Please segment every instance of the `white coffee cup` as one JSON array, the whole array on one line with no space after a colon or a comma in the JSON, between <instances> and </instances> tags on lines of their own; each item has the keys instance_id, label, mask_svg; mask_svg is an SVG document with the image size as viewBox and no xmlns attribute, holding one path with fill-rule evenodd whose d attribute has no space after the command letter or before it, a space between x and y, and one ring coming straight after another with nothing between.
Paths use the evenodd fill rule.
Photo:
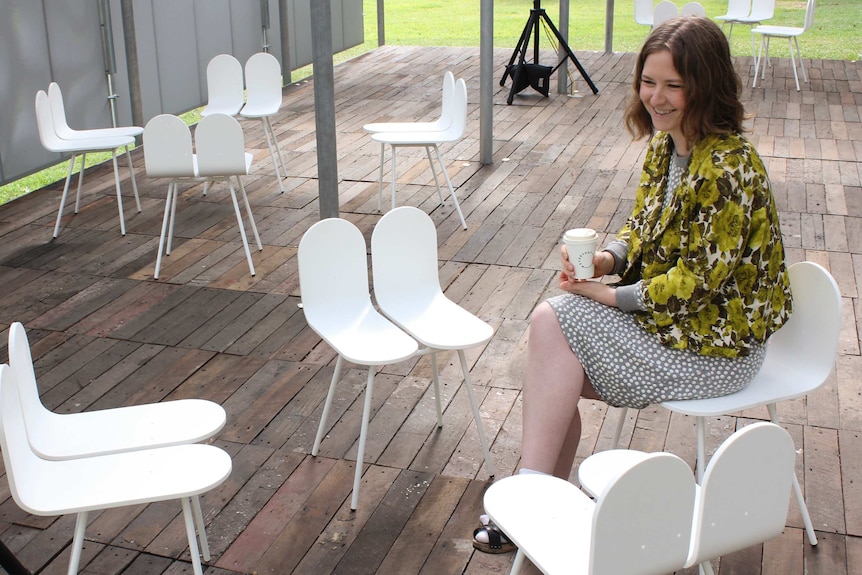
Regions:
<instances>
[{"instance_id":1,"label":"white coffee cup","mask_svg":"<svg viewBox=\"0 0 862 575\"><path fill-rule=\"evenodd\" d=\"M595 274L593 259L598 246L598 236L595 230L587 228L577 228L566 231L563 237L563 241L567 247L569 261L574 265L574 277L578 279L591 279Z\"/></svg>"}]
</instances>

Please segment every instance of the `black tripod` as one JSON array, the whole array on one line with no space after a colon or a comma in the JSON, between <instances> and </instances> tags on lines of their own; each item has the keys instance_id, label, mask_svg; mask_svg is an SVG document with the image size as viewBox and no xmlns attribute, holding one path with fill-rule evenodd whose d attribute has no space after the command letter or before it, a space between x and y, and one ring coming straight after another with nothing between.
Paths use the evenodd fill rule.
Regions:
<instances>
[{"instance_id":1,"label":"black tripod","mask_svg":"<svg viewBox=\"0 0 862 575\"><path fill-rule=\"evenodd\" d=\"M547 82L548 76L558 69L567 58L563 58L555 67L531 74L528 70L531 65L526 62L526 54L531 36L533 36L534 50L532 68L538 67L539 57L539 43L540 21L544 22L553 33L560 47L564 49L568 58L574 63L594 94L598 93L598 89L593 82L542 7L540 0L534 0L530 15L516 47L500 82L500 86L504 85L507 77L511 76L513 81L507 103L512 104L514 95L528 85L532 85L545 95L547 95L547 85L540 87L535 84L535 74L542 76L542 81ZM514 65L517 58L518 64Z\"/></svg>"}]
</instances>

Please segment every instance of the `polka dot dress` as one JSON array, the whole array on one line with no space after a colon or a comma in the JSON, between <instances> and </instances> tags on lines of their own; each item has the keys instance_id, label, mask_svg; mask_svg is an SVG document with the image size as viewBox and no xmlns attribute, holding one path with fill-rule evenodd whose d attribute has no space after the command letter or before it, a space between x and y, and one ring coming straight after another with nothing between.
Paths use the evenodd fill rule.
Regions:
<instances>
[{"instance_id":1,"label":"polka dot dress","mask_svg":"<svg viewBox=\"0 0 862 575\"><path fill-rule=\"evenodd\" d=\"M705 356L693 351L672 349L661 344L656 337L644 331L634 320L633 315L582 296L571 294L564 294L547 300L554 310L567 340L583 366L594 389L605 402L612 406L638 408L668 400L711 398L733 393L743 388L754 376L762 365L765 349L763 345L753 347L751 355L734 359Z\"/></svg>"}]
</instances>

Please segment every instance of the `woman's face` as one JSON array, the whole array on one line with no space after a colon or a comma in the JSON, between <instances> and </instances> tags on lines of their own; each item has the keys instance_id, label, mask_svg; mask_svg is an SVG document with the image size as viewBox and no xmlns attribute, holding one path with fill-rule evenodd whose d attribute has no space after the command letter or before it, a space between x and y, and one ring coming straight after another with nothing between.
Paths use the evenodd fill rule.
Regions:
<instances>
[{"instance_id":1,"label":"woman's face","mask_svg":"<svg viewBox=\"0 0 862 575\"><path fill-rule=\"evenodd\" d=\"M684 86L682 78L675 68L670 50L662 50L648 55L645 60L642 72L639 94L641 101L651 117L653 126L656 130L669 132L673 139L678 154L687 154L689 150L682 132L682 119L685 108Z\"/></svg>"}]
</instances>

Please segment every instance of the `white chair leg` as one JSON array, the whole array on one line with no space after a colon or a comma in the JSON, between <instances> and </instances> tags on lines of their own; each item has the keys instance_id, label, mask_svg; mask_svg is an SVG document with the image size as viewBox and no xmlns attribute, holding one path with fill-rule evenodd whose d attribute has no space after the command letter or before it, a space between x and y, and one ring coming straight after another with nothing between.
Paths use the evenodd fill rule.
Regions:
<instances>
[{"instance_id":1,"label":"white chair leg","mask_svg":"<svg viewBox=\"0 0 862 575\"><path fill-rule=\"evenodd\" d=\"M462 225L463 229L468 229L452 184L445 166L440 155L439 148L435 145L434 147L436 155L447 184L449 188L452 199Z\"/></svg>"},{"instance_id":2,"label":"white chair leg","mask_svg":"<svg viewBox=\"0 0 862 575\"><path fill-rule=\"evenodd\" d=\"M266 138L277 179L279 183L280 190L282 193L285 191L279 169L270 135L268 122L266 117L262 117L261 121L263 125L263 130Z\"/></svg>"},{"instance_id":3,"label":"white chair leg","mask_svg":"<svg viewBox=\"0 0 862 575\"><path fill-rule=\"evenodd\" d=\"M243 245L250 271L251 276L255 276L255 272L253 263L242 217L233 182L228 177L229 188L232 200Z\"/></svg>"},{"instance_id":4,"label":"white chair leg","mask_svg":"<svg viewBox=\"0 0 862 575\"><path fill-rule=\"evenodd\" d=\"M323 410L311 454L314 458L318 455L319 448L328 419L332 401L334 397L335 386L340 377L343 359L340 354L337 359L330 385L325 401Z\"/></svg>"},{"instance_id":5,"label":"white chair leg","mask_svg":"<svg viewBox=\"0 0 862 575\"><path fill-rule=\"evenodd\" d=\"M809 82L808 76L804 66L804 62L798 45L798 41L797 37L793 37L793 43L795 46L800 68L801 68L804 82L807 83ZM793 46L791 46L791 53L792 55Z\"/></svg>"},{"instance_id":6,"label":"white chair leg","mask_svg":"<svg viewBox=\"0 0 862 575\"><path fill-rule=\"evenodd\" d=\"M83 510L77 514L75 529L74 533L68 570L68 575L77 575L79 565L82 552L84 534L86 529L88 512Z\"/></svg>"},{"instance_id":7,"label":"white chair leg","mask_svg":"<svg viewBox=\"0 0 862 575\"><path fill-rule=\"evenodd\" d=\"M353 489L351 501L351 510L355 511L358 506L359 492L363 468L366 441L370 416L373 391L374 373L377 366L369 366L368 371L360 433Z\"/></svg>"},{"instance_id":8,"label":"white chair leg","mask_svg":"<svg viewBox=\"0 0 862 575\"><path fill-rule=\"evenodd\" d=\"M382 211L383 180L384 159L385 151L385 144L381 142L380 147L380 161L379 170L378 203L378 212Z\"/></svg>"},{"instance_id":9,"label":"white chair leg","mask_svg":"<svg viewBox=\"0 0 862 575\"><path fill-rule=\"evenodd\" d=\"M121 235L125 236L126 232L124 218L124 214L120 183L118 163L116 157L116 150L112 150L112 161L114 170L115 182L118 206L121 231Z\"/></svg>"},{"instance_id":10,"label":"white chair leg","mask_svg":"<svg viewBox=\"0 0 862 575\"><path fill-rule=\"evenodd\" d=\"M445 202L439 182L433 160L431 154L430 150L430 146L425 146L425 150L427 155L432 174L436 187L441 206L445 204ZM441 166L444 171L444 173L446 168Z\"/></svg>"},{"instance_id":11,"label":"white chair leg","mask_svg":"<svg viewBox=\"0 0 862 575\"><path fill-rule=\"evenodd\" d=\"M86 163L86 153L83 153L81 157L81 162L78 176L78 183L77 188L75 205L74 212L76 215L79 211L79 206Z\"/></svg>"},{"instance_id":12,"label":"white chair leg","mask_svg":"<svg viewBox=\"0 0 862 575\"><path fill-rule=\"evenodd\" d=\"M191 506L188 497L182 497L181 501L183 512L190 553L194 575L203 575L202 567L198 549Z\"/></svg>"},{"instance_id":13,"label":"white chair leg","mask_svg":"<svg viewBox=\"0 0 862 575\"><path fill-rule=\"evenodd\" d=\"M154 275L154 279L158 279L160 271L161 262L165 243L165 237L167 232L171 211L173 193L175 182L171 182L169 185L166 201L160 238Z\"/></svg>"},{"instance_id":14,"label":"white chair leg","mask_svg":"<svg viewBox=\"0 0 862 575\"><path fill-rule=\"evenodd\" d=\"M754 53L755 59L755 64L754 75L752 83L752 88L756 87L757 82L758 74L760 67L761 58L763 47L764 37L761 37L761 41L758 50Z\"/></svg>"},{"instance_id":15,"label":"white chair leg","mask_svg":"<svg viewBox=\"0 0 862 575\"><path fill-rule=\"evenodd\" d=\"M61 220L70 184L74 164L77 156L73 154L69 162L69 167L67 177L65 183L63 192L61 196L60 204L56 221L53 237L54 238L58 237Z\"/></svg>"},{"instance_id":16,"label":"white chair leg","mask_svg":"<svg viewBox=\"0 0 862 575\"><path fill-rule=\"evenodd\" d=\"M167 239L166 255L170 255L172 248L172 240L174 233L174 228L176 219L175 216L178 199L178 182L174 181L173 194L171 197L171 210L169 222L168 236Z\"/></svg>"},{"instance_id":17,"label":"white chair leg","mask_svg":"<svg viewBox=\"0 0 862 575\"><path fill-rule=\"evenodd\" d=\"M266 117L266 121L268 125L270 133L271 134L277 156L279 160L284 177L288 176L286 167L274 130L270 117Z\"/></svg>"},{"instance_id":18,"label":"white chair leg","mask_svg":"<svg viewBox=\"0 0 862 575\"><path fill-rule=\"evenodd\" d=\"M396 205L396 182L397 176L396 157L396 153L397 147L393 145L391 148L392 152L391 163L392 178L391 191L391 209L395 209Z\"/></svg>"},{"instance_id":19,"label":"white chair leg","mask_svg":"<svg viewBox=\"0 0 862 575\"><path fill-rule=\"evenodd\" d=\"M525 557L524 552L520 549L518 549L510 571L510 575L518 575L523 564Z\"/></svg>"},{"instance_id":20,"label":"white chair leg","mask_svg":"<svg viewBox=\"0 0 862 575\"><path fill-rule=\"evenodd\" d=\"M612 449L616 449L619 447L621 436L622 430L625 423L627 416L627 412L628 410L625 406L619 409L620 413L616 424L614 433L612 441Z\"/></svg>"},{"instance_id":21,"label":"white chair leg","mask_svg":"<svg viewBox=\"0 0 862 575\"><path fill-rule=\"evenodd\" d=\"M205 530L205 525L201 508L199 495L196 495L191 498L192 508L194 513L195 525L197 531L201 555L205 561L209 561L211 557L208 545L208 542Z\"/></svg>"},{"instance_id":22,"label":"white chair leg","mask_svg":"<svg viewBox=\"0 0 862 575\"><path fill-rule=\"evenodd\" d=\"M244 203L250 222L250 223L259 251L262 251L262 245L254 218L251 209L241 177L237 176L237 181L242 193Z\"/></svg>"},{"instance_id":23,"label":"white chair leg","mask_svg":"<svg viewBox=\"0 0 862 575\"><path fill-rule=\"evenodd\" d=\"M799 508L810 544L814 547L818 542L808 510L806 505L798 478L794 471L793 478L793 489L796 496ZM771 422L779 426L776 404L768 404L767 407L770 417Z\"/></svg>"},{"instance_id":24,"label":"white chair leg","mask_svg":"<svg viewBox=\"0 0 862 575\"><path fill-rule=\"evenodd\" d=\"M697 435L696 439L697 445L696 475L698 484L700 484L703 478L705 467L705 418L699 416L696 421L697 427Z\"/></svg>"},{"instance_id":25,"label":"white chair leg","mask_svg":"<svg viewBox=\"0 0 862 575\"><path fill-rule=\"evenodd\" d=\"M139 197L135 174L129 148L126 144L125 149L126 156L129 164L129 169L132 183L133 191L136 203L137 211L140 213L142 210Z\"/></svg>"},{"instance_id":26,"label":"white chair leg","mask_svg":"<svg viewBox=\"0 0 862 575\"><path fill-rule=\"evenodd\" d=\"M442 404L440 395L439 376L437 357L436 351L431 353L431 357L433 376L433 380L437 418L437 428L443 428L442 417Z\"/></svg>"},{"instance_id":27,"label":"white chair leg","mask_svg":"<svg viewBox=\"0 0 862 575\"><path fill-rule=\"evenodd\" d=\"M482 446L485 463L490 477L494 478L496 474L494 465L491 456L488 443L485 435L477 402L474 394L464 351L461 348L458 353L467 391L474 417L476 427L480 442Z\"/></svg>"}]
</instances>

